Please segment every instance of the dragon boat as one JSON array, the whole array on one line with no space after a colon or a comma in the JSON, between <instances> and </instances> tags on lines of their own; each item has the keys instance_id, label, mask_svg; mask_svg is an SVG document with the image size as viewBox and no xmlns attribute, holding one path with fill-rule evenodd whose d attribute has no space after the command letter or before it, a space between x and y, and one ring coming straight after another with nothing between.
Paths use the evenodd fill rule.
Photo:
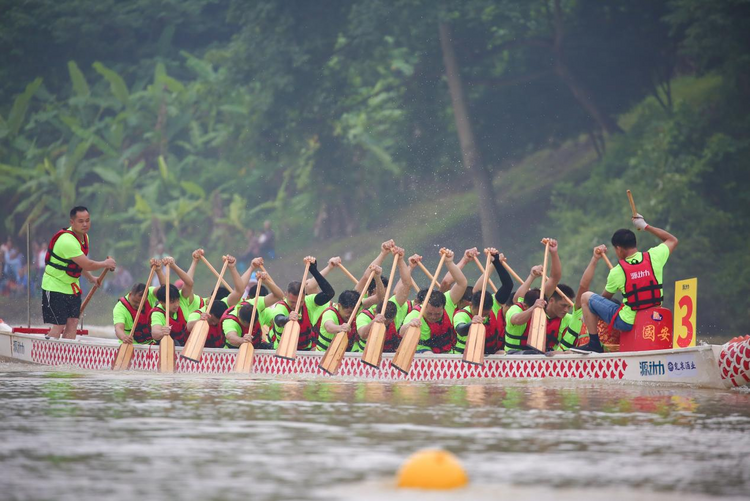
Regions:
<instances>
[{"instance_id":1,"label":"dragon boat","mask_svg":"<svg viewBox=\"0 0 750 501\"><path fill-rule=\"evenodd\" d=\"M257 350L251 374L273 377L311 377L374 380L392 382L407 380L416 381L482 380L507 378L526 379L592 380L666 384L725 389L748 385L750 381L750 335L721 345L704 344L686 348L604 353L558 352L535 355L502 353L486 356L482 366L465 363L460 355L417 354L407 375L391 366L392 353L385 353L378 369L361 362L360 353L347 353L336 376L330 376L318 367L324 353L299 351L294 361L276 357L274 351ZM23 328L15 328L10 332L0 332L0 358L50 366L70 367L91 370L111 370L120 343L116 340L80 335L74 340L48 339L42 334L34 334ZM177 373L223 374L232 372L238 352L232 349L205 349L199 363L178 357L182 347L176 347L175 369ZM157 372L159 365L159 346L136 344L130 369L136 371Z\"/></svg>"}]
</instances>

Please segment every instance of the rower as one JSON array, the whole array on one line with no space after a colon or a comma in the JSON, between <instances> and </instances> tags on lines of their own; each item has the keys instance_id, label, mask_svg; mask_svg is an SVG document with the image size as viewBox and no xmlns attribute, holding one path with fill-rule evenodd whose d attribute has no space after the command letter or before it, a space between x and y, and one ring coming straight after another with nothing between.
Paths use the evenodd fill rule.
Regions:
<instances>
[{"instance_id":1,"label":"rower","mask_svg":"<svg viewBox=\"0 0 750 501\"><path fill-rule=\"evenodd\" d=\"M540 288L530 289L532 283L541 276L543 270L541 265L532 267L530 274L515 294L514 299L515 304L509 308L506 314L505 337L505 350L529 350L527 343L530 322L535 308L546 308L547 302L544 298L549 297L554 293L562 273L561 263L559 258L557 241L549 238L549 249L551 260L550 278L545 283L544 297L540 298ZM554 299L564 301L559 294Z\"/></svg>"},{"instance_id":2,"label":"rower","mask_svg":"<svg viewBox=\"0 0 750 501\"><path fill-rule=\"evenodd\" d=\"M184 299L181 295L180 291L173 283L160 286L156 293L158 304L151 311L150 316L151 336L153 340L158 343L163 338L171 335L174 341L175 345L183 347L188 337L187 324L183 311L182 304ZM166 306L166 287L170 287L170 304ZM170 326L167 325L166 314L167 308L170 316Z\"/></svg>"},{"instance_id":3,"label":"rower","mask_svg":"<svg viewBox=\"0 0 750 501\"><path fill-rule=\"evenodd\" d=\"M309 272L313 277L321 291L316 294L309 294L305 292L299 313L295 313L294 308L302 286L301 282L297 281L290 282L287 288L287 293L285 298L274 305L269 313L269 317L273 320L271 336L271 342L277 347L280 340L283 328L288 320L300 321L300 331L298 345L298 350L313 350L317 335L313 327L317 322L323 312L329 305L335 294L334 290L329 283L317 269L315 257L307 256L303 261L310 264Z\"/></svg>"},{"instance_id":4,"label":"rower","mask_svg":"<svg viewBox=\"0 0 750 501\"><path fill-rule=\"evenodd\" d=\"M464 254L456 265L462 271L466 264L470 262L473 262L475 257L479 256L479 250L474 246L473 248L465 250ZM474 291L467 287L462 298L459 301L457 305L457 310L466 308L471 306ZM448 270L440 283L439 289L442 292L448 291L454 283L453 277Z\"/></svg>"},{"instance_id":5,"label":"rower","mask_svg":"<svg viewBox=\"0 0 750 501\"><path fill-rule=\"evenodd\" d=\"M459 302L463 298L467 285L467 279L453 261L454 255L453 251L445 249L445 258L446 266L456 282L449 291L440 294L437 289L430 296L428 304L421 304L407 315L399 332L402 337L410 327L420 327L420 340L417 348L418 352L448 353L452 351L455 345L455 333L451 320ZM421 308L426 308L423 317L419 319L419 312ZM428 289L424 289L425 298Z\"/></svg>"},{"instance_id":6,"label":"rower","mask_svg":"<svg viewBox=\"0 0 750 501\"><path fill-rule=\"evenodd\" d=\"M590 336L589 344L579 349L601 353L603 349L597 331L597 322L599 317L611 327L626 333L632 329L637 311L661 305L663 298L662 287L663 269L671 254L678 244L678 239L665 230L648 225L639 213L632 218L634 226L640 231L645 231L654 235L663 242L645 252L638 252L635 232L627 229L618 229L610 239L619 262L609 272L605 289L601 295L590 292L584 293L582 297L583 317ZM611 299L618 290L623 294L623 304L619 305Z\"/></svg>"},{"instance_id":7,"label":"rower","mask_svg":"<svg viewBox=\"0 0 750 501\"><path fill-rule=\"evenodd\" d=\"M270 292L266 295L259 295L257 304L258 310L255 322L251 330L249 325L255 306L255 289L252 290L252 297L247 298L225 312L219 321L226 347L233 348L239 347L242 343L251 342L255 348L266 349L272 349L273 345L264 336L262 329L263 322L272 322L272 317L269 313L272 306L283 299L283 292L267 273L260 271L255 275L257 279L268 285Z\"/></svg>"},{"instance_id":8,"label":"rower","mask_svg":"<svg viewBox=\"0 0 750 501\"><path fill-rule=\"evenodd\" d=\"M114 270L117 261L110 257L102 261L94 261L88 258L89 250L89 241L88 234L91 224L90 214L86 207L76 206L70 210L70 227L59 230L50 240L45 258L45 268L41 286L43 291L42 300L43 319L46 324L50 324L49 337L60 338L61 334L67 339L75 339L77 326L79 321L81 302L81 291L79 278L82 274L92 285L98 279L89 272L102 269Z\"/></svg>"},{"instance_id":9,"label":"rower","mask_svg":"<svg viewBox=\"0 0 750 501\"><path fill-rule=\"evenodd\" d=\"M349 340L346 351L350 351L354 343L357 330L355 325L350 325L347 321L351 316L355 307L359 301L360 291L356 290L346 290L341 293L336 305L326 308L321 315L318 325L319 334L316 343L318 351L327 351L336 334L340 332L347 332ZM380 277L382 273L382 269L380 266L371 264L366 270L366 274L369 278L370 273L375 272L374 282L376 282L376 296L382 302L385 291Z\"/></svg>"},{"instance_id":10,"label":"rower","mask_svg":"<svg viewBox=\"0 0 750 501\"><path fill-rule=\"evenodd\" d=\"M489 320L491 324L494 320L495 332L487 332L487 337L485 343L485 354L488 355L496 353L504 349L505 324L505 315L507 311L513 304L513 283L512 278L507 270L502 264L505 260L504 255L494 248L489 248L492 255L492 263L501 282L501 285L492 297L492 303L491 316L495 318ZM482 276L480 276L472 289L473 294L481 292L482 284Z\"/></svg>"},{"instance_id":11,"label":"rower","mask_svg":"<svg viewBox=\"0 0 750 501\"><path fill-rule=\"evenodd\" d=\"M388 300L384 315L380 314L382 303L374 305L371 309L363 309L357 316L355 321L357 332L356 341L351 351L358 352L363 352L373 323L377 322L385 324L386 330L383 347L383 352L395 352L401 340L399 332L405 318L410 310L408 299L412 285L411 272L412 268L403 259L405 253L403 248L393 245L392 250L395 258L401 256L398 265L400 278L393 290L393 294Z\"/></svg>"}]
</instances>

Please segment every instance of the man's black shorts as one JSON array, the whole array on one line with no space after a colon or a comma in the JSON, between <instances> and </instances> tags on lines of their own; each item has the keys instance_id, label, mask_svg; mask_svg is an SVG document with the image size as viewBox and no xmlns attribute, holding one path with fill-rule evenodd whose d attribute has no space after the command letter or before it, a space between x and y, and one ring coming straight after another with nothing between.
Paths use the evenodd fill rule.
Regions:
<instances>
[{"instance_id":1,"label":"man's black shorts","mask_svg":"<svg viewBox=\"0 0 750 501\"><path fill-rule=\"evenodd\" d=\"M65 325L70 318L79 318L80 314L81 300L81 294L66 294L58 292L43 290L42 310L44 323L54 325Z\"/></svg>"}]
</instances>

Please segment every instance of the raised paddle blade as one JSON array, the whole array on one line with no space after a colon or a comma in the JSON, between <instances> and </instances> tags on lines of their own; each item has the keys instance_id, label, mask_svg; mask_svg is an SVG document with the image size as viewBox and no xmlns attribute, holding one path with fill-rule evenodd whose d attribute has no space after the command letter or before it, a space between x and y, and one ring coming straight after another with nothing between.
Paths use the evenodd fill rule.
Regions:
<instances>
[{"instance_id":1,"label":"raised paddle blade","mask_svg":"<svg viewBox=\"0 0 750 501\"><path fill-rule=\"evenodd\" d=\"M122 343L119 348L115 359L113 362L112 371L123 371L129 369L131 363L134 350L134 347L132 343Z\"/></svg>"},{"instance_id":2,"label":"raised paddle blade","mask_svg":"<svg viewBox=\"0 0 750 501\"><path fill-rule=\"evenodd\" d=\"M348 336L346 332L339 332L336 335L320 361L319 368L330 375L335 375L339 369L348 345Z\"/></svg>"},{"instance_id":3,"label":"raised paddle blade","mask_svg":"<svg viewBox=\"0 0 750 501\"><path fill-rule=\"evenodd\" d=\"M409 327L400 343L398 348L391 363L392 366L404 374L408 374L412 364L420 338L420 327Z\"/></svg>"},{"instance_id":4,"label":"raised paddle blade","mask_svg":"<svg viewBox=\"0 0 750 501\"><path fill-rule=\"evenodd\" d=\"M547 319L546 314L542 308L536 308L533 313L530 323L527 345L542 352L546 352L546 341Z\"/></svg>"},{"instance_id":5,"label":"raised paddle blade","mask_svg":"<svg viewBox=\"0 0 750 501\"><path fill-rule=\"evenodd\" d=\"M470 364L482 366L484 362L484 355L486 336L486 328L484 324L472 323L469 330L463 356L463 361Z\"/></svg>"},{"instance_id":6,"label":"raised paddle blade","mask_svg":"<svg viewBox=\"0 0 750 501\"><path fill-rule=\"evenodd\" d=\"M361 359L362 362L374 368L380 368L381 363L386 331L386 327L383 323L377 322L373 322L369 332L369 335L365 345Z\"/></svg>"},{"instance_id":7,"label":"raised paddle blade","mask_svg":"<svg viewBox=\"0 0 750 501\"><path fill-rule=\"evenodd\" d=\"M209 323L205 320L199 320L195 324L183 349L180 355L181 357L194 362L200 362L210 328Z\"/></svg>"},{"instance_id":8,"label":"raised paddle blade","mask_svg":"<svg viewBox=\"0 0 750 501\"><path fill-rule=\"evenodd\" d=\"M240 345L234 368L234 372L239 373L244 373L249 374L252 369L254 358L254 348L252 343L247 342Z\"/></svg>"},{"instance_id":9,"label":"raised paddle blade","mask_svg":"<svg viewBox=\"0 0 750 501\"><path fill-rule=\"evenodd\" d=\"M175 357L175 348L174 341L169 334L160 340L159 347L159 372L164 373L174 373Z\"/></svg>"},{"instance_id":10,"label":"raised paddle blade","mask_svg":"<svg viewBox=\"0 0 750 501\"><path fill-rule=\"evenodd\" d=\"M289 320L284 326L278 348L276 354L277 357L289 360L294 360L296 357L300 332L300 325L298 321L293 321Z\"/></svg>"}]
</instances>

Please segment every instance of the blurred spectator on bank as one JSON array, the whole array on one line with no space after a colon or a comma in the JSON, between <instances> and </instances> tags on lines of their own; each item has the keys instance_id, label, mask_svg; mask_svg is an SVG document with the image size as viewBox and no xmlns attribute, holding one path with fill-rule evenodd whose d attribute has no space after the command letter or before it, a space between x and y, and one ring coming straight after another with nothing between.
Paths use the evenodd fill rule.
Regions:
<instances>
[{"instance_id":1,"label":"blurred spectator on bank","mask_svg":"<svg viewBox=\"0 0 750 501\"><path fill-rule=\"evenodd\" d=\"M275 260L275 234L271 227L271 222L267 219L264 223L264 227L263 231L258 239L259 247L259 253L264 259Z\"/></svg>"},{"instance_id":2,"label":"blurred spectator on bank","mask_svg":"<svg viewBox=\"0 0 750 501\"><path fill-rule=\"evenodd\" d=\"M108 293L119 296L124 295L133 287L133 276L124 266L118 265L115 269L113 279L105 279L104 284L104 290Z\"/></svg>"}]
</instances>

